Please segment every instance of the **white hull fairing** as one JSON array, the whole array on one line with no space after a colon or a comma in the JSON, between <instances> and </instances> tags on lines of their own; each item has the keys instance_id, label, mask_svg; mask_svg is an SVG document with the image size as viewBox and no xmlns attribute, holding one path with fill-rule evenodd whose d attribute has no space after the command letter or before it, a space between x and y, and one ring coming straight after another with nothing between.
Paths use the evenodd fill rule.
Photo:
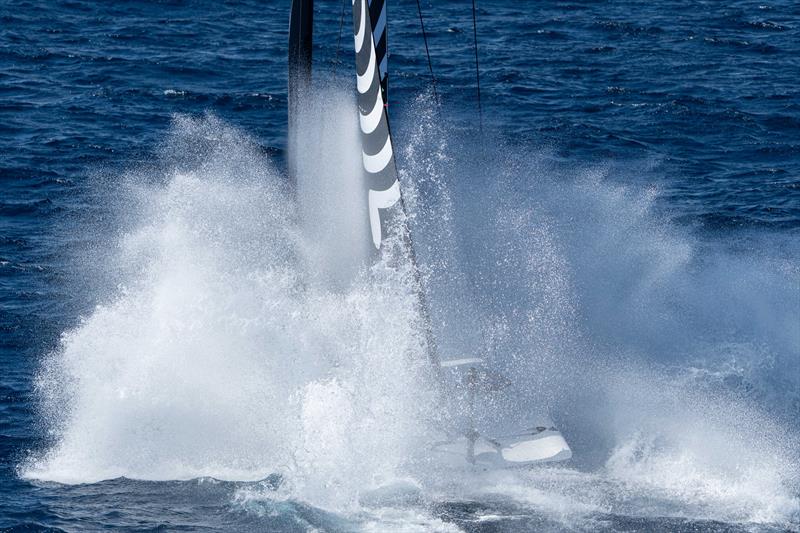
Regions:
<instances>
[{"instance_id":1,"label":"white hull fairing","mask_svg":"<svg viewBox=\"0 0 800 533\"><path fill-rule=\"evenodd\" d=\"M442 441L432 446L429 452L435 464L457 468L461 468L470 464L477 468L490 469L524 467L567 460L572 457L572 453L566 441L559 431L552 428L534 428L514 434L499 437L477 436L472 444L467 436ZM471 458L469 451L472 447Z\"/></svg>"},{"instance_id":2,"label":"white hull fairing","mask_svg":"<svg viewBox=\"0 0 800 533\"><path fill-rule=\"evenodd\" d=\"M439 461L456 465L470 464L487 469L521 467L544 463L568 460L572 457L572 452L565 439L545 413L527 411L511 399L523 396L514 383L485 365L482 358L468 357L441 361L443 387L451 392L447 396L447 409L457 430L445 435L431 447L431 453Z\"/></svg>"}]
</instances>

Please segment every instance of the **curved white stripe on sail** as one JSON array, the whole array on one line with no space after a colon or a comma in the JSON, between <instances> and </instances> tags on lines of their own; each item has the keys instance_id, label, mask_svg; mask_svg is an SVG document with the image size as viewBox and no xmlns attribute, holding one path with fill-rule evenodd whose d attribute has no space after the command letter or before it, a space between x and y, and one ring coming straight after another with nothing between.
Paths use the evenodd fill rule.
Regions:
<instances>
[{"instance_id":1,"label":"curved white stripe on sail","mask_svg":"<svg viewBox=\"0 0 800 533\"><path fill-rule=\"evenodd\" d=\"M361 131L365 134L371 134L377 127L381 119L383 111L383 102L382 93L379 89L376 93L376 101L371 111L366 115L359 113Z\"/></svg>"},{"instance_id":2,"label":"curved white stripe on sail","mask_svg":"<svg viewBox=\"0 0 800 533\"><path fill-rule=\"evenodd\" d=\"M368 203L371 232L374 246L379 250L382 239L381 223L379 209L385 209L393 206L400 198L399 182L396 179L393 184L387 189L383 191L368 190Z\"/></svg>"},{"instance_id":3,"label":"curved white stripe on sail","mask_svg":"<svg viewBox=\"0 0 800 533\"><path fill-rule=\"evenodd\" d=\"M361 13L361 17L359 29L355 37L355 49L356 53L360 52L363 45L364 38L365 34L366 20L366 6L365 4L366 0L362 0ZM356 2L353 0L353 4Z\"/></svg>"},{"instance_id":4,"label":"curved white stripe on sail","mask_svg":"<svg viewBox=\"0 0 800 533\"><path fill-rule=\"evenodd\" d=\"M363 160L363 164L366 171L372 174L376 174L382 171L387 166L391 159L393 154L390 137L387 136L386 142L381 150L376 155L368 155L362 151Z\"/></svg>"},{"instance_id":5,"label":"curved white stripe on sail","mask_svg":"<svg viewBox=\"0 0 800 533\"><path fill-rule=\"evenodd\" d=\"M360 94L365 94L370 88L374 76L376 60L376 55L374 46L374 42L370 44L370 57L368 65L363 75L357 75L357 89Z\"/></svg>"}]
</instances>

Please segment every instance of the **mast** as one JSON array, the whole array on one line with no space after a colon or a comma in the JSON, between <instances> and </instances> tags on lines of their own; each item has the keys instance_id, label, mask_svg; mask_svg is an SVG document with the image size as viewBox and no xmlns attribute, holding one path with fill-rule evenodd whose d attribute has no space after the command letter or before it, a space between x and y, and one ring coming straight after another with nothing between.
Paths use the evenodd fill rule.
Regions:
<instances>
[{"instance_id":1,"label":"mast","mask_svg":"<svg viewBox=\"0 0 800 533\"><path fill-rule=\"evenodd\" d=\"M288 63L288 167L290 179L296 180L296 172L297 166L295 150L298 145L296 137L298 131L297 124L300 114L300 103L303 97L311 89L312 75L313 17L314 0L292 0L289 28Z\"/></svg>"}]
</instances>

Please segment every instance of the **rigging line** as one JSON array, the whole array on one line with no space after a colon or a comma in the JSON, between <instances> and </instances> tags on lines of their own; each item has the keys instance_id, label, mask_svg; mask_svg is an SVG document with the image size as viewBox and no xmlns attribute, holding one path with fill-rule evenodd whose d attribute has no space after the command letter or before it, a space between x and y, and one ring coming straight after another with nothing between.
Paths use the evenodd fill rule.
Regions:
<instances>
[{"instance_id":1,"label":"rigging line","mask_svg":"<svg viewBox=\"0 0 800 533\"><path fill-rule=\"evenodd\" d=\"M345 14L345 10L346 0L342 0L341 4L343 5L341 7L340 22L335 57L333 61L333 78L335 78L337 69L339 64L339 56L341 48L341 40Z\"/></svg>"},{"instance_id":2,"label":"rigging line","mask_svg":"<svg viewBox=\"0 0 800 533\"><path fill-rule=\"evenodd\" d=\"M477 98L480 121L480 130L483 131L483 121L481 97L480 80L479 58L478 49L477 29L476 8L476 0L472 0L473 35L474 39L475 65L476 82L477 92Z\"/></svg>"},{"instance_id":3,"label":"rigging line","mask_svg":"<svg viewBox=\"0 0 800 533\"><path fill-rule=\"evenodd\" d=\"M436 81L432 66L431 56L430 55L426 31L425 30L421 5L419 0L417 0L418 13L426 54L431 80L434 99L437 105L439 104L439 100L436 85Z\"/></svg>"}]
</instances>

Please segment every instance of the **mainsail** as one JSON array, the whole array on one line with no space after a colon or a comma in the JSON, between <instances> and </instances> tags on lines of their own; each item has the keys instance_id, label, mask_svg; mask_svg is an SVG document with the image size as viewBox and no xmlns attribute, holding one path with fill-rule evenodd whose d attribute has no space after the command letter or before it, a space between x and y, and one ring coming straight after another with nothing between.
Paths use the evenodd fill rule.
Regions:
<instances>
[{"instance_id":1,"label":"mainsail","mask_svg":"<svg viewBox=\"0 0 800 533\"><path fill-rule=\"evenodd\" d=\"M386 110L388 81L387 58L387 12L385 0L353 0L353 17L356 58L359 119L361 133L363 166L366 176L368 214L372 244L376 250L380 248L390 224L390 208L402 209L399 184ZM296 121L301 115L300 104L311 90L312 74L313 14L314 0L293 0L291 9L289 37L288 108L289 144L288 166L290 176L296 176L298 154L294 152L298 144L296 137L299 129Z\"/></svg>"},{"instance_id":2,"label":"mainsail","mask_svg":"<svg viewBox=\"0 0 800 533\"><path fill-rule=\"evenodd\" d=\"M384 0L373 0L368 8L367 0L353 0L354 43L355 47L359 119L361 133L363 166L366 176L368 209L372 242L376 250L380 248L388 228L392 223L392 214L398 211L402 214L403 206L387 112L386 92L388 83L387 66L387 37L386 8ZM403 216L402 232L407 241L407 248L410 255L415 292L425 334L428 358L437 374L441 372L428 306L416 260L414 248ZM371 20L378 20L378 25L374 26Z\"/></svg>"},{"instance_id":3,"label":"mainsail","mask_svg":"<svg viewBox=\"0 0 800 533\"><path fill-rule=\"evenodd\" d=\"M375 23L372 26L372 35L376 53L376 61L378 65L382 91L384 102L388 102L387 92L388 78L388 30L387 19L386 0L371 0L369 3L369 20Z\"/></svg>"},{"instance_id":4,"label":"mainsail","mask_svg":"<svg viewBox=\"0 0 800 533\"><path fill-rule=\"evenodd\" d=\"M359 116L362 144L362 156L368 191L368 208L372 241L376 249L380 249L389 221L388 210L400 202L400 190L387 113L385 95L387 82L386 67L386 9L384 0L374 0L369 8L366 0L353 0L353 15ZM373 26L371 17L373 5L381 24L377 27ZM380 36L380 40L376 42L376 36Z\"/></svg>"},{"instance_id":5,"label":"mainsail","mask_svg":"<svg viewBox=\"0 0 800 533\"><path fill-rule=\"evenodd\" d=\"M378 253L394 221L392 215L403 213L403 207L386 107L387 81L387 29L385 0L352 0L354 41L356 55L357 95L361 143L361 156L366 186L365 197L373 249ZM311 92L313 25L313 0L293 0L290 21L289 44L289 174L296 178L297 158L300 154L296 153L298 126L296 122L302 115L299 105ZM406 242L412 265L413 282L426 339L428 357L437 374L440 369L427 305L413 247L404 217L400 217L399 229Z\"/></svg>"}]
</instances>

